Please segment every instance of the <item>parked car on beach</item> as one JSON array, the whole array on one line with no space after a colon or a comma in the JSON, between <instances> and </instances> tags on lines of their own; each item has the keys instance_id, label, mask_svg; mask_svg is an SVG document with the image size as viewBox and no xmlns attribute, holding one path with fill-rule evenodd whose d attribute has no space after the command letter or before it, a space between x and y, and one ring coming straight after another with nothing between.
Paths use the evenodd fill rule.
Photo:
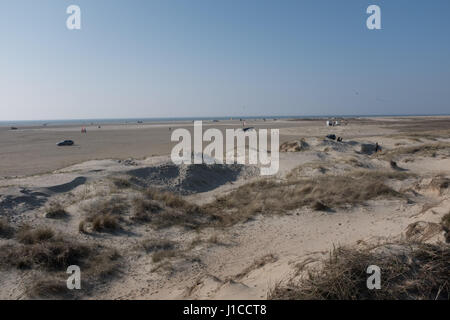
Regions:
<instances>
[{"instance_id":1,"label":"parked car on beach","mask_svg":"<svg viewBox=\"0 0 450 320\"><path fill-rule=\"evenodd\" d=\"M57 142L57 146L70 146L74 145L74 141L70 140L65 140L63 141L62 141L58 143Z\"/></svg>"}]
</instances>

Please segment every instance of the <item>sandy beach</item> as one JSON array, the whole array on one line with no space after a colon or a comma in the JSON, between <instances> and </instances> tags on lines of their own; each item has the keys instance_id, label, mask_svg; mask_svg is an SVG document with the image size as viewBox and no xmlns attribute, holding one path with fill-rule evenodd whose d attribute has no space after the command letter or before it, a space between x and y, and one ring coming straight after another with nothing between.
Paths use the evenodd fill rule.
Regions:
<instances>
[{"instance_id":1,"label":"sandy beach","mask_svg":"<svg viewBox=\"0 0 450 320\"><path fill-rule=\"evenodd\" d=\"M142 159L153 156L169 155L174 144L170 140L171 133L169 129L186 128L192 132L192 121L179 121L175 122L138 123L110 124L87 124L74 125L18 127L18 130L11 130L9 126L0 127L0 145L2 146L0 156L0 177L26 176L45 173L89 160L112 159L124 159L131 158ZM416 118L404 117L381 117L368 119L351 119L348 126L336 127L335 131L346 138L369 136L374 137L395 132L400 128L410 130L409 126L414 125L416 130L427 131L430 119L435 129L447 128L449 117L420 117ZM281 120L247 120L246 125L259 129L266 128L280 129L280 144L296 136L308 137L325 135L330 131L324 125L324 119L297 120L289 119ZM243 123L238 120L216 122L208 121L202 122L205 129L216 128L222 131L228 128L241 128ZM68 148L57 147L56 143L66 139L75 140L75 146ZM87 128L87 134L81 133L81 127Z\"/></svg>"},{"instance_id":2,"label":"sandy beach","mask_svg":"<svg viewBox=\"0 0 450 320\"><path fill-rule=\"evenodd\" d=\"M172 132L168 129L185 128L192 132L193 125L192 121L188 122L179 121L171 123L111 124L91 125L50 126L44 127L42 126L18 128L18 130L12 130L8 127L0 127L0 143L2 150L0 157L0 176L21 176L44 173L85 161L99 159L124 159L131 158L142 159L153 156L164 155L169 155L174 143L170 139ZM257 128L276 128L305 127L314 126L314 122L297 123L286 120L278 120L274 122L259 120L247 120L247 125ZM212 127L222 130L229 128L242 128L242 122L238 121L223 121L219 122L205 121L203 125L205 129ZM55 143L67 139L75 141L75 145L71 148L58 148ZM81 133L81 127L86 127L87 133Z\"/></svg>"},{"instance_id":3,"label":"sandy beach","mask_svg":"<svg viewBox=\"0 0 450 320\"><path fill-rule=\"evenodd\" d=\"M321 266L335 247L347 246L364 250L387 243L406 240L418 240L431 244L448 242L448 227L444 222L450 211L450 117L420 117L342 118L337 126L327 127L324 119L247 120L246 127L280 129L280 170L276 176L260 177L258 165L174 165L168 156L174 144L170 140L171 130L179 127L192 131L193 122L114 124L88 125L84 134L78 125L63 126L0 128L0 243L4 267L0 269L0 299L57 298L104 299L250 299L285 298L286 289L306 275L307 271ZM65 282L64 264L75 256L89 284L73 296L60 288ZM63 258L48 265L33 255L39 243L52 246ZM204 122L204 128L242 128L241 121ZM75 140L75 146L57 148L56 143L65 139ZM342 142L326 138L330 134L342 137ZM20 262L13 252L24 252ZM379 152L371 149L377 144L382 148Z\"/></svg>"}]
</instances>

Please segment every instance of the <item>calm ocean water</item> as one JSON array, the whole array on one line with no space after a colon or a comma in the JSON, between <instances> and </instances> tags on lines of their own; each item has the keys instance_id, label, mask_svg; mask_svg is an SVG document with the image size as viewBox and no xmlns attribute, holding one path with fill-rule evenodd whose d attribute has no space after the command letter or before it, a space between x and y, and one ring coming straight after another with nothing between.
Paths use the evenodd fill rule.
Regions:
<instances>
[{"instance_id":1,"label":"calm ocean water","mask_svg":"<svg viewBox=\"0 0 450 320\"><path fill-rule=\"evenodd\" d=\"M22 120L0 121L0 126L40 126L47 125L45 126L58 125L79 125L102 124L121 124L142 122L143 123L162 122L185 121L201 120L208 121L218 120L243 119L287 119L298 118L296 119L327 118L344 118L367 117L410 116L444 116L444 114L435 114L431 115L421 114L411 114L409 115L321 115L297 116L293 115L289 116L247 116L211 117L190 117L168 118L120 118L110 119L106 118L100 119L86 119L42 120Z\"/></svg>"},{"instance_id":2,"label":"calm ocean water","mask_svg":"<svg viewBox=\"0 0 450 320\"><path fill-rule=\"evenodd\" d=\"M202 120L206 121L221 120L230 120L230 118L234 120L242 118L243 119L263 119L261 118L271 119L291 118L294 116L272 116L268 117L260 116L258 117L181 117L175 118L176 117L166 118L107 118L87 119L73 119L51 120L16 120L0 121L0 126L40 126L45 125L49 126L54 125L77 125L82 124L86 125L95 124L121 124L142 122L143 123L150 123L182 121L187 121Z\"/></svg>"}]
</instances>

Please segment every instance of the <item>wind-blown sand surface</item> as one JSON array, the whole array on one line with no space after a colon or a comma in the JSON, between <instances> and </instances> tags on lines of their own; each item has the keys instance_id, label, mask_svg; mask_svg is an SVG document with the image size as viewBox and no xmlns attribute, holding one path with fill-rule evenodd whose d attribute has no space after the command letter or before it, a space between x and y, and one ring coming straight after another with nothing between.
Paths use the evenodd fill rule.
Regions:
<instances>
[{"instance_id":1,"label":"wind-blown sand surface","mask_svg":"<svg viewBox=\"0 0 450 320\"><path fill-rule=\"evenodd\" d=\"M295 152L280 152L280 172L274 177L260 177L258 166L240 165L173 165L168 155L172 147L169 128L185 127L192 130L192 123L138 124L87 126L87 134L82 134L77 126L9 129L0 127L0 225L0 299L50 298L119 299L267 299L274 287L286 285L304 275L298 265L315 267L326 259L333 247L348 246L363 248L388 241L419 240L429 243L445 243L447 230L440 220L450 212L450 117L394 117L387 118L344 119L341 126L325 127L325 120L305 120L249 121L246 126L280 129L280 143L291 142L302 146ZM65 267L74 262L81 265L83 289L76 293L67 293ZM237 121L204 122L204 130L210 127L222 129L241 127ZM56 141L74 139L76 147L56 148ZM341 143L324 137L331 133L344 138ZM375 153L370 149L377 141L383 151ZM31 233L40 228L51 228L52 232Z\"/></svg>"}]
</instances>

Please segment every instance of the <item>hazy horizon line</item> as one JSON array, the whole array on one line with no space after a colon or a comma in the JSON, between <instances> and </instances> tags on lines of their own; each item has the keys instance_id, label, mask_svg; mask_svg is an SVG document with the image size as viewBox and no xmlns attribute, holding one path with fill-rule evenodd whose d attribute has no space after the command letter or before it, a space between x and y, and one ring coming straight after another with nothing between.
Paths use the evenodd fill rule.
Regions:
<instances>
[{"instance_id":1,"label":"hazy horizon line","mask_svg":"<svg viewBox=\"0 0 450 320\"><path fill-rule=\"evenodd\" d=\"M316 118L339 117L386 117L417 116L417 117L424 116L450 116L450 113L431 113L429 114L334 114L312 115L263 115L231 116L206 116L202 117L194 116L172 117L121 117L103 118L99 117L93 118L70 118L48 119L16 119L0 120L0 123L27 122L44 122L67 121L105 121L109 120L116 121L155 120L170 120L174 121L181 120L213 120L246 119L280 118L286 119L293 118Z\"/></svg>"}]
</instances>

